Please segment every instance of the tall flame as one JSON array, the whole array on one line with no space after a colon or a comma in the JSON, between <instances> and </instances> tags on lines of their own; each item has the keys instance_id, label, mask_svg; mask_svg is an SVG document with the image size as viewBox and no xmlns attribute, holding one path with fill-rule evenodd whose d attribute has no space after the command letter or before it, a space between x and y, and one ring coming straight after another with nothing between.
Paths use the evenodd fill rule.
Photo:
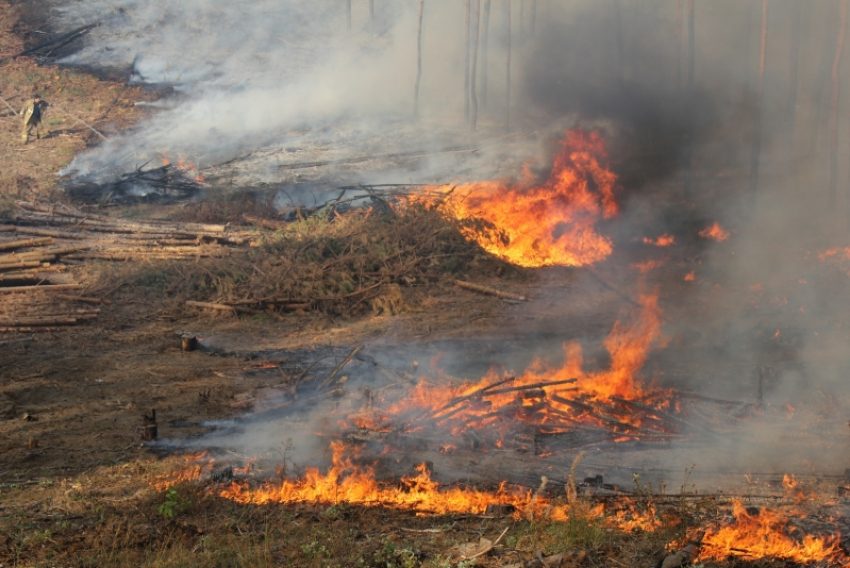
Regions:
<instances>
[{"instance_id":1,"label":"tall flame","mask_svg":"<svg viewBox=\"0 0 850 568\"><path fill-rule=\"evenodd\" d=\"M604 344L612 359L608 370L584 372L581 346L575 342L564 343L565 363L558 368L548 368L538 359L520 376L510 382L511 392L488 396L492 408L503 408L517 403L517 391L521 387L546 383L560 383L545 387L551 407L558 411L568 411L567 403L558 403L557 399L575 399L579 397L606 400L614 396L633 400L641 397L647 392L636 376L643 366L652 347L665 344L666 339L661 332L662 316L657 296L645 295L641 297L641 308L634 322L627 326L617 320ZM388 414L399 415L417 408L431 409L436 419L443 415L449 402L493 386L504 378L493 371L479 381L456 387L436 386L423 380L405 397L387 410ZM453 416L459 422L468 422L473 415L486 414L486 409L473 408L464 409ZM533 398L521 401L524 406L534 404ZM575 382L565 382L575 378Z\"/></svg>"},{"instance_id":2,"label":"tall flame","mask_svg":"<svg viewBox=\"0 0 850 568\"><path fill-rule=\"evenodd\" d=\"M465 236L476 240L485 250L514 264L526 267L561 266L579 266L601 261L612 253L612 244L609 238L600 235L594 230L597 220L614 216L618 209L613 192L618 177L604 166L608 155L600 133L574 129L567 132L555 157L551 172L545 182L537 185L528 174L525 181L512 185L494 181L465 184L455 187L452 197L443 204L447 212L458 219L480 219L492 224L501 232L500 238L489 239L470 229Z\"/></svg>"}]
</instances>

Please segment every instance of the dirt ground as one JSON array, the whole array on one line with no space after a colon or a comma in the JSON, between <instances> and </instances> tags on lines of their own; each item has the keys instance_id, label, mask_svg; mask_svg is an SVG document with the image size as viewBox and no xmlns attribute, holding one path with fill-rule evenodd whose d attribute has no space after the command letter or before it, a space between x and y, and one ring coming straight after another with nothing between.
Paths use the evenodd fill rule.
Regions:
<instances>
[{"instance_id":1,"label":"dirt ground","mask_svg":"<svg viewBox=\"0 0 850 568\"><path fill-rule=\"evenodd\" d=\"M629 566L657 563L680 528L676 522L650 536L636 532L615 534L588 515L565 524L487 515L421 516L405 511L338 505L255 506L235 504L187 483L170 495L154 486L164 475L185 465L180 457L157 454L140 442L142 415L156 408L160 439L185 439L205 431L200 422L239 415L245 401L264 389L281 386L286 380L256 371L255 362L243 356L182 351L177 331L187 330L218 338L230 352L303 349L317 346L390 345L487 335L531 333L556 336L576 327L601 338L629 306L620 289L606 285L612 278L569 269L505 273L485 264L466 273L476 281L521 295L533 284L539 298L529 303L510 302L461 290L445 279L403 289L402 309L350 317L313 311L275 318L222 315L190 309L168 294L157 267L130 263L80 263L68 275L82 285L82 295L103 299L97 319L50 333L0 335L0 566L370 566L375 567L472 566L456 554L458 544L496 538L507 527L506 546L476 560L483 566L544 566L537 556L573 551L560 565ZM48 135L25 146L20 143L20 120L4 104L0 109L0 211L13 200L65 202L56 174L76 153L99 141L95 133L59 108L108 136L143 119L144 111L133 103L156 98L156 94L71 69L39 64L27 57L11 57L24 48L20 8L0 0L0 94L16 111L35 91L52 104L45 118ZM104 206L93 212L122 217L179 218L185 206ZM704 515L712 505L701 501L678 513ZM582 319L567 321L558 314L569 311Z\"/></svg>"}]
</instances>

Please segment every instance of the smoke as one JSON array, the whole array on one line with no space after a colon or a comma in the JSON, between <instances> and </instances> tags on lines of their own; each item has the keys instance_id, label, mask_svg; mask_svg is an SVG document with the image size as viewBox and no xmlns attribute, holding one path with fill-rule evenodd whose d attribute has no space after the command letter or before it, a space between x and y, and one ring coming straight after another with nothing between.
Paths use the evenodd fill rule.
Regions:
<instances>
[{"instance_id":1,"label":"smoke","mask_svg":"<svg viewBox=\"0 0 850 568\"><path fill-rule=\"evenodd\" d=\"M843 211L849 202L842 189L830 206L826 192L830 82L837 30L836 2L811 3L801 12L793 0L771 1L763 93L757 89L762 3L733 0L696 1L693 88L689 88L687 9L682 19L678 44L674 1L589 0L565 3L539 0L533 30L527 9L519 19L520 2L513 1L511 119L516 136L506 135L507 30L503 1L492 1L486 87L478 76L481 110L477 134L464 122L464 3L426 1L423 23L423 65L419 121L413 121L418 1L379 2L375 22L369 20L365 2L353 1L352 32L348 32L345 2L281 0L235 3L218 0L153 1L95 0L64 5L55 15L60 28L98 21L84 48L63 63L122 73L132 82L172 92L159 108L137 126L76 157L64 172L101 183L165 154L209 168L238 158L244 183L334 182L352 178L372 182L459 181L520 175L518 164L534 156L539 170L546 170L550 142L567 126L582 125L606 131L621 186L622 214L605 225L616 240L615 257L601 270L617 288L636 295L638 276L628 264L655 258L665 263L645 277L644 287L658 287L671 345L653 355L644 378L717 396L755 401L759 391L767 408L782 408L794 400L808 405L807 420L822 411L834 428L836 413L846 405L844 379L850 368L845 327L850 267L818 258L827 249L847 245ZM730 464L742 467L771 462L778 468L800 467L804 459L818 463L810 451L781 453L802 418L715 445ZM599 305L599 281L575 275L577 306L556 324L536 322L501 330L582 335L598 344L616 307ZM482 148L475 154L436 155L411 161L375 160L363 166L281 170L283 164L466 146ZM758 193L750 195L750 160L758 113L762 131ZM721 244L697 235L715 220L733 233ZM676 248L650 249L641 239L665 233L676 236ZM839 157L850 155L848 115L839 115ZM841 66L842 93L850 92L846 55ZM839 187L846 187L847 159L839 162ZM819 466L837 467L835 459L823 457ZM584 330L568 329L578 314ZM791 70L795 53L798 61L795 82Z\"/></svg>"}]
</instances>

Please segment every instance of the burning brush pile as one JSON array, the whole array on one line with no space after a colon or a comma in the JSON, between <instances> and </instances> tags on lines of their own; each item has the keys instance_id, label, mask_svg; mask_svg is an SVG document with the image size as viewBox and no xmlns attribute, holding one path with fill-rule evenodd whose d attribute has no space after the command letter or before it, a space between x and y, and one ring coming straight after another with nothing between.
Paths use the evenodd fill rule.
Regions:
<instances>
[{"instance_id":1,"label":"burning brush pile","mask_svg":"<svg viewBox=\"0 0 850 568\"><path fill-rule=\"evenodd\" d=\"M217 496L245 504L261 505L306 503L394 508L423 515L472 514L488 518L511 517L518 521L573 522L576 518L591 519L613 539L619 534L658 534L669 540L666 566L683 565L695 559L721 561L728 558L772 559L827 566L850 564L840 544L843 526L834 513L811 514L813 504L826 501L802 491L795 478L786 476L781 495L750 495L748 503L718 495L704 497L683 487L680 495L661 494L635 477L633 485L607 484L602 475L578 478L582 459L589 454L669 449L680 442L710 448L714 437L735 436L741 425L772 412L758 404L722 400L646 385L638 378L650 349L665 343L660 330L662 316L655 297L645 296L630 322L617 322L605 342L611 367L588 373L578 344L564 344L566 361L557 367L535 360L523 374L492 371L478 381L462 381L443 372L437 360L417 378L417 365L401 371L375 360L361 345L329 367L317 361L290 375L289 389L274 400L254 401L255 409L235 425L260 437L269 431L296 436L301 443L311 430L318 445L326 444L331 454L329 468L303 467L273 454L246 456L235 465L232 457L207 452L188 458L188 466L158 480L160 490L181 482L198 482ZM566 557L575 564L584 560L587 553L577 556L552 557L538 565L559 565ZM459 560L490 552L496 545L460 552ZM216 446L217 434L206 442Z\"/></svg>"}]
</instances>

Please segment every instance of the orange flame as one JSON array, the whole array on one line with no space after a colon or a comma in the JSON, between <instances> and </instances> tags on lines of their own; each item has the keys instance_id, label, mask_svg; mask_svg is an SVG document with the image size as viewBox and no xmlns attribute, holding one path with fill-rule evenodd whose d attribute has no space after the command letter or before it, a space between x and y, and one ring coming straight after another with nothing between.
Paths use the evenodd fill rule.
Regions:
<instances>
[{"instance_id":1,"label":"orange flame","mask_svg":"<svg viewBox=\"0 0 850 568\"><path fill-rule=\"evenodd\" d=\"M699 232L699 236L706 238L710 238L719 242L724 241L730 237L730 233L726 231L716 222L713 225Z\"/></svg>"},{"instance_id":2,"label":"orange flame","mask_svg":"<svg viewBox=\"0 0 850 568\"><path fill-rule=\"evenodd\" d=\"M670 246L675 244L675 236L666 234L665 234L653 239L644 236L643 241L644 243L660 247L665 247Z\"/></svg>"},{"instance_id":3,"label":"orange flame","mask_svg":"<svg viewBox=\"0 0 850 568\"><path fill-rule=\"evenodd\" d=\"M684 281L691 282L695 280L695 271L691 271L684 276Z\"/></svg>"},{"instance_id":4,"label":"orange flame","mask_svg":"<svg viewBox=\"0 0 850 568\"><path fill-rule=\"evenodd\" d=\"M628 327L617 321L604 344L611 357L611 364L608 370L592 373L584 372L581 346L574 342L564 344L565 363L557 368L548 368L538 359L520 376L510 382L511 392L489 395L487 401L471 400L465 408L450 410L446 405L460 397L466 397L496 384L504 378L493 371L476 383L467 383L458 387L438 386L423 380L402 400L387 409L387 414L400 415L415 409L429 409L435 418L448 417L451 411L453 420L466 424L476 424L473 418L487 415L492 408L515 409L515 418L523 420L523 409L533 408L545 417L548 412L564 413L571 410L567 403L557 403L557 398L574 400L582 396L597 400L606 400L613 396L634 400L645 395L646 391L637 378L637 374L643 366L652 346L665 345L666 339L661 332L662 315L655 296L641 296L641 309L635 322ZM546 383L561 383L544 387L541 395L516 394L521 387ZM538 408L543 401L548 407ZM576 379L574 383L565 381Z\"/></svg>"},{"instance_id":5,"label":"orange flame","mask_svg":"<svg viewBox=\"0 0 850 568\"><path fill-rule=\"evenodd\" d=\"M763 509L757 514L750 514L740 502L736 501L733 507L734 523L708 532L703 539L701 555L703 559L711 559L722 560L730 556L745 556L749 558L774 558L806 563L833 559L841 554L838 536L820 537L805 535L800 543L788 536L785 531L791 517L780 512Z\"/></svg>"},{"instance_id":6,"label":"orange flame","mask_svg":"<svg viewBox=\"0 0 850 568\"><path fill-rule=\"evenodd\" d=\"M617 176L602 164L608 159L604 141L599 133L576 129L567 131L547 180L537 185L526 175L526 181L513 185L497 182L476 182L455 187L453 194L442 206L448 214L460 220L479 219L491 224L502 234L497 238L482 237L475 229L464 229L466 237L477 241L485 250L514 264L526 267L561 266L579 266L604 260L612 251L612 244L609 238L599 235L594 227L598 220L615 216L618 208L613 194Z\"/></svg>"},{"instance_id":7,"label":"orange flame","mask_svg":"<svg viewBox=\"0 0 850 568\"><path fill-rule=\"evenodd\" d=\"M651 260L641 263L634 263L630 264L630 267L637 270L643 274L645 274L654 269L659 267L663 265L663 262L659 260Z\"/></svg>"},{"instance_id":8,"label":"orange flame","mask_svg":"<svg viewBox=\"0 0 850 568\"><path fill-rule=\"evenodd\" d=\"M536 504L530 491L522 492L510 492L504 484L497 492L491 492L457 488L441 488L439 483L433 480L424 464L416 467L417 475L402 477L400 486L392 487L383 486L376 481L373 469L367 466L355 466L349 457L344 456L344 444L332 441L333 463L327 474L322 474L318 468L307 468L305 476L300 479L271 483L259 488L253 489L239 482L232 482L220 491L219 495L238 502L255 504L308 502L336 503L341 502L369 506L393 506L405 509L441 514L452 513L483 513L488 505L495 503L512 505L519 510L527 511L530 507L542 511L543 501Z\"/></svg>"}]
</instances>

